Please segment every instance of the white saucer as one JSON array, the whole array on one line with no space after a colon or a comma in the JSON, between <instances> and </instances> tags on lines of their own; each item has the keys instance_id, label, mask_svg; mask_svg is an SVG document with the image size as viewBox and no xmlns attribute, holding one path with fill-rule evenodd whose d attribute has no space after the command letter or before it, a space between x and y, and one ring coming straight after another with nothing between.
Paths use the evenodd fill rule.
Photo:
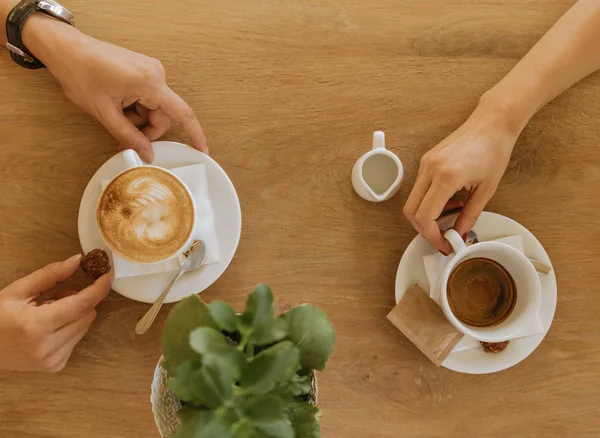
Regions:
<instances>
[{"instance_id":1,"label":"white saucer","mask_svg":"<svg viewBox=\"0 0 600 438\"><path fill-rule=\"evenodd\" d=\"M206 289L220 277L229 265L236 251L241 233L241 209L235 188L224 170L209 156L188 146L176 142L161 141L153 143L155 158L153 164L167 169L196 164L205 164L206 168L209 194L214 212L215 226L219 241L220 262L207 265L196 271L185 274L172 289L165 302L176 302L189 295L199 293ZM96 219L96 207L101 191L101 181L110 179L126 168L120 154L117 154L106 162L91 179L83 195L79 210L78 227L80 241L84 254L95 248L101 248L108 251L98 231ZM170 282L175 274L174 271L143 276L117 279L113 284L113 289L127 298L147 303L153 303Z\"/></svg>"},{"instance_id":2,"label":"white saucer","mask_svg":"<svg viewBox=\"0 0 600 438\"><path fill-rule=\"evenodd\" d=\"M498 354L489 354L484 352L482 348L477 348L451 353L441 365L454 371L470 374L484 374L497 372L512 367L530 355L542 341L550 327L554 316L557 300L557 285L554 270L550 274L540 277L542 288L542 298L540 310L540 318L544 328L543 334L512 340L504 351ZM526 255L544 262L551 266L551 262L541 243L524 227L511 219L494 213L483 212L473 229L477 234L480 241L486 241L513 235L521 235L523 239L524 250ZM430 287L425 272L423 257L434 252L435 248L419 235L409 245L404 253L399 265L396 278L395 293L396 304L398 303L408 288L416 283L425 291L429 291Z\"/></svg>"}]
</instances>

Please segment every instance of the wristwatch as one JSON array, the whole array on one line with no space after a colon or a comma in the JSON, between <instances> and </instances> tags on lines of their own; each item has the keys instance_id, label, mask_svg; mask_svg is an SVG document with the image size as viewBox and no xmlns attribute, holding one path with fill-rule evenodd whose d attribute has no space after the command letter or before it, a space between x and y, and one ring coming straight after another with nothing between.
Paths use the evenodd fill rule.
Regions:
<instances>
[{"instance_id":1,"label":"wristwatch","mask_svg":"<svg viewBox=\"0 0 600 438\"><path fill-rule=\"evenodd\" d=\"M7 40L6 47L10 50L12 59L18 64L26 68L32 69L36 69L45 67L43 63L34 56L25 46L22 41L21 36L22 29L26 21L32 13L39 11L70 25L74 25L74 19L72 14L65 8L57 2L53 0L21 0L12 10L9 14L6 21L6 28Z\"/></svg>"}]
</instances>

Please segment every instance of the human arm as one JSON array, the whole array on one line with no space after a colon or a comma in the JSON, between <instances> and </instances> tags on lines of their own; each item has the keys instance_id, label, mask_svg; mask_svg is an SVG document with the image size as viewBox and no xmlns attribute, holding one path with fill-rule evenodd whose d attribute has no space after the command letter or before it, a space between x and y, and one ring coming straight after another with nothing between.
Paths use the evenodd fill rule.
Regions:
<instances>
[{"instance_id":1,"label":"human arm","mask_svg":"<svg viewBox=\"0 0 600 438\"><path fill-rule=\"evenodd\" d=\"M192 109L167 85L165 70L158 60L87 36L76 28L37 11L26 20L22 33L23 44L42 62L61 85L67 96L82 109L91 115L117 139L121 148L134 148L146 162L152 162L153 154L150 142L159 138L169 129L171 120L181 123L191 138L192 146L207 153L206 142L203 131ZM0 0L0 19L2 24L18 0ZM0 41L6 44L6 33L0 32Z\"/></svg>"},{"instance_id":2,"label":"human arm","mask_svg":"<svg viewBox=\"0 0 600 438\"><path fill-rule=\"evenodd\" d=\"M444 239L436 221L456 192L464 188L470 193L454 227L461 235L466 234L473 226L487 203L494 194L507 166L517 138L533 115L546 104L574 84L594 72L600 69L600 0L579 0L499 83L483 94L475 111L462 126L423 156L415 184L404 208L404 214L418 232L440 251L448 254L451 250L449 243Z\"/></svg>"}]
</instances>

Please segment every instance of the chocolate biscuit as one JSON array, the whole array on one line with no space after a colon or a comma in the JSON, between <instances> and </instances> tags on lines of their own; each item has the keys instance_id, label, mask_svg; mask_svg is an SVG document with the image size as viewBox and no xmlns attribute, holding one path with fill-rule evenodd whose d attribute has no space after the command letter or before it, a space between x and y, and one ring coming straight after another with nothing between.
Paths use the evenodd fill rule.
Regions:
<instances>
[{"instance_id":1,"label":"chocolate biscuit","mask_svg":"<svg viewBox=\"0 0 600 438\"><path fill-rule=\"evenodd\" d=\"M106 252L100 249L95 249L82 257L80 265L84 273L92 279L97 279L111 270L110 260Z\"/></svg>"},{"instance_id":2,"label":"chocolate biscuit","mask_svg":"<svg viewBox=\"0 0 600 438\"><path fill-rule=\"evenodd\" d=\"M486 353L492 353L494 354L502 352L508 345L510 341L505 341L503 342L494 343L488 342L480 342L483 348Z\"/></svg>"}]
</instances>

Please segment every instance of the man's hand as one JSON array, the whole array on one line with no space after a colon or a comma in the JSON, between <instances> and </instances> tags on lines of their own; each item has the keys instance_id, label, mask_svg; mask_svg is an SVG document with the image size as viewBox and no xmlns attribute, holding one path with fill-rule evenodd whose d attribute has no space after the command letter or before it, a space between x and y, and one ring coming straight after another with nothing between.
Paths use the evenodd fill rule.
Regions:
<instances>
[{"instance_id":1,"label":"man's hand","mask_svg":"<svg viewBox=\"0 0 600 438\"><path fill-rule=\"evenodd\" d=\"M38 305L35 301L43 294L53 290L58 285L70 277L78 270L81 256L77 255L65 261L51 264L13 283L0 292L0 369L14 371L34 371L57 372L64 368L76 344L83 338L96 316L95 306L110 292L113 277L112 272L103 276L90 286L80 291L66 289L55 292L51 300Z\"/></svg>"},{"instance_id":2,"label":"man's hand","mask_svg":"<svg viewBox=\"0 0 600 438\"><path fill-rule=\"evenodd\" d=\"M193 111L185 101L168 87L164 67L158 60L90 37L70 26L40 14L35 14L26 23L23 30L23 41L30 51L43 62L62 86L67 96L81 108L101 123L118 141L121 149L133 148L145 162L153 162L153 152L150 142L158 139L169 129L171 120L180 123L191 138L192 146L204 152L208 152L203 131Z\"/></svg>"}]
</instances>

